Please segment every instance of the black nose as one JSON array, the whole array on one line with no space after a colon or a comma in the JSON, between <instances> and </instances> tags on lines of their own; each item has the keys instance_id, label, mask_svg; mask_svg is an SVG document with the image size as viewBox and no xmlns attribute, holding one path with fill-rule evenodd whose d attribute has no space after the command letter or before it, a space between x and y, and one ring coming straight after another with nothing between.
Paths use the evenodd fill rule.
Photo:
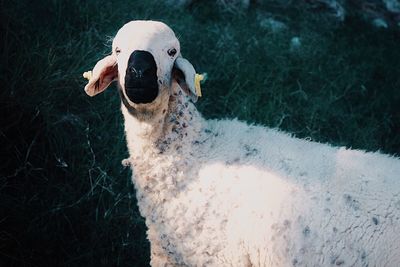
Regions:
<instances>
[{"instance_id":1,"label":"black nose","mask_svg":"<svg viewBox=\"0 0 400 267\"><path fill-rule=\"evenodd\" d=\"M138 104L141 103L150 103L158 96L158 91L157 66L153 56L150 52L146 51L139 50L135 50L130 56L127 67L126 71L125 82L125 88L126 94L131 101Z\"/></svg>"}]
</instances>

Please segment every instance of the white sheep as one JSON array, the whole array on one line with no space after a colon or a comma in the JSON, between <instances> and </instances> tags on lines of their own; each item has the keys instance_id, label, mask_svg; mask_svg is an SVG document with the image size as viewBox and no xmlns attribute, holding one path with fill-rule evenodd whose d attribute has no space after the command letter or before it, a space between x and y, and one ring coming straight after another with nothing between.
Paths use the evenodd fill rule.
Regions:
<instances>
[{"instance_id":1,"label":"white sheep","mask_svg":"<svg viewBox=\"0 0 400 267\"><path fill-rule=\"evenodd\" d=\"M121 107L125 122L126 136L139 208L148 228L147 234L151 244L151 266L327 266L331 265L352 266L400 266L400 159L386 155L346 149L299 139L274 129L244 123L237 120L204 120L192 103L196 100L193 67L181 54L179 42L170 28L161 22L149 21L132 21L122 27L113 40L112 54L97 63L84 90L91 96L105 90L112 81L117 81L122 101Z\"/></svg>"}]
</instances>

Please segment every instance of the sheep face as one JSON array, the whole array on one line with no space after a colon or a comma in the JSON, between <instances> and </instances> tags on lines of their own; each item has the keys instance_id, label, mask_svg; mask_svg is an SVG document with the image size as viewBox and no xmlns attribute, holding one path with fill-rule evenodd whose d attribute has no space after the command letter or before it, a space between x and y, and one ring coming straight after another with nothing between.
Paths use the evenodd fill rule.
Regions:
<instances>
[{"instance_id":1,"label":"sheep face","mask_svg":"<svg viewBox=\"0 0 400 267\"><path fill-rule=\"evenodd\" d=\"M161 99L170 86L171 74L175 59L179 55L180 45L173 31L166 25L160 22L148 21L133 21L124 25L118 32L113 41L113 54L117 61L119 77L119 84L125 97L133 104L144 104L154 102L159 94Z\"/></svg>"},{"instance_id":2,"label":"sheep face","mask_svg":"<svg viewBox=\"0 0 400 267\"><path fill-rule=\"evenodd\" d=\"M174 33L168 26L161 22L151 21L131 21L123 26L117 33L113 41L112 48L112 54L99 61L93 70L93 74L85 88L87 94L92 96L106 89L111 82L115 80L118 81L122 100L125 105L140 111L159 109L162 104L167 102L171 93L171 88L175 81L190 96L195 99L194 79L195 75L195 71L192 65L186 59L182 58L180 51L180 44Z\"/></svg>"}]
</instances>

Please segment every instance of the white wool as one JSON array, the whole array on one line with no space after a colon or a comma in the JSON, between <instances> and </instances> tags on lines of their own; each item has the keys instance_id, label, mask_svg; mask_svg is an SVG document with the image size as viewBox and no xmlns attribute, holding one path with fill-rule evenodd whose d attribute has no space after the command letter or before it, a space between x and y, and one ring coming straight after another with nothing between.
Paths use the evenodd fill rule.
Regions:
<instances>
[{"instance_id":1,"label":"white wool","mask_svg":"<svg viewBox=\"0 0 400 267\"><path fill-rule=\"evenodd\" d=\"M161 93L163 100L139 107L144 112L151 110L151 117L135 117L122 105L127 142L140 213L145 217L151 249L151 266L158 266L400 266L400 159L382 154L351 150L299 139L277 130L233 120L205 120L188 99L176 82L170 80L160 92L167 92L169 99ZM171 71L171 63L160 64L163 53L156 49L163 44L144 42L140 44L141 49L154 51L158 68L163 75ZM153 40L157 40L157 29L152 23L141 21L143 28L151 31ZM135 32L135 42L139 44L146 34L144 29L141 33ZM168 33L163 41L178 42L173 34ZM117 35L116 40L123 40L130 31L126 31L121 36ZM124 47L130 46L122 41ZM121 44L115 41L113 46Z\"/></svg>"},{"instance_id":2,"label":"white wool","mask_svg":"<svg viewBox=\"0 0 400 267\"><path fill-rule=\"evenodd\" d=\"M188 130L189 136L171 143L164 153L151 152L140 155L133 160L134 182L138 191L139 206L148 226L155 234L151 236L162 248L162 258L152 253L152 265L158 266L165 261L192 266L204 265L211 266L244 266L249 263L253 266L283 266L300 265L309 266L334 264L348 266L379 266L384 262L388 266L397 266L400 262L400 160L384 155L344 149L298 139L281 132L259 126L251 126L235 120L216 120L206 121L198 117L201 127L195 131ZM127 138L137 139L127 131Z\"/></svg>"}]
</instances>

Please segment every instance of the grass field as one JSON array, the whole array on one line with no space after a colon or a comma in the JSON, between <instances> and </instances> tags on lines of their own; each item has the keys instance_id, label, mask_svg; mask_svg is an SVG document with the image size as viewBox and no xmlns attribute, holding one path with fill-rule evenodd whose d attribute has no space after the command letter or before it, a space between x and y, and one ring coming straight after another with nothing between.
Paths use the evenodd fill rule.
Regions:
<instances>
[{"instance_id":1,"label":"grass field","mask_svg":"<svg viewBox=\"0 0 400 267\"><path fill-rule=\"evenodd\" d=\"M35 1L22 0L18 1L1 1L0 132L0 266L147 266L149 261L149 245L146 239L144 221L139 215L129 171L121 166L121 161L127 154L123 132L119 97L114 87L95 98L89 98L83 91L85 81L81 76L82 72L91 69L97 61L110 51L112 37L123 24L134 19L151 19L164 21L172 27L180 38L183 53L200 72L208 72L209 78L203 88L203 97L198 103L199 110L208 118L236 117L240 119L282 129L303 138L372 151L378 150L400 155L400 34L394 30L378 30L351 16L341 25L335 24L321 14L311 12L303 5L282 8L271 0L243 12L232 13L216 7L209 1L200 1L189 8L175 9L158 1L53 0ZM285 22L288 28L279 33L260 26L260 18L268 11ZM299 37L301 44L297 49L289 46L293 37Z\"/></svg>"}]
</instances>

